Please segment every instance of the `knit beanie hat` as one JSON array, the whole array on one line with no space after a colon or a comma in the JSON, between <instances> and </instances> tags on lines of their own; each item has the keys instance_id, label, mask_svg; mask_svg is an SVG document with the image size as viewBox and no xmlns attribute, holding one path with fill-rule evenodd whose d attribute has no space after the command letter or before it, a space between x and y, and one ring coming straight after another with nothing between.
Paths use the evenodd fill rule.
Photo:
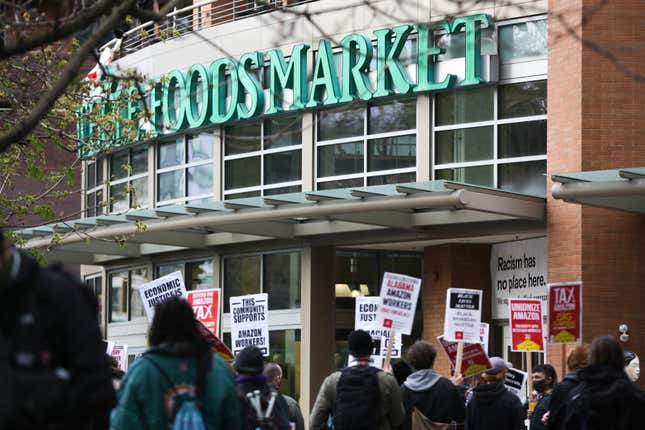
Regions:
<instances>
[{"instance_id":1,"label":"knit beanie hat","mask_svg":"<svg viewBox=\"0 0 645 430\"><path fill-rule=\"evenodd\" d=\"M348 342L349 350L350 354L356 357L369 357L372 353L373 347L373 343L371 335L365 331L361 330L355 330L350 333L348 337Z\"/></svg>"},{"instance_id":2,"label":"knit beanie hat","mask_svg":"<svg viewBox=\"0 0 645 430\"><path fill-rule=\"evenodd\" d=\"M241 374L254 375L262 374L264 367L264 358L260 349L255 346L248 346L242 350L235 356L234 365L236 371Z\"/></svg>"}]
</instances>

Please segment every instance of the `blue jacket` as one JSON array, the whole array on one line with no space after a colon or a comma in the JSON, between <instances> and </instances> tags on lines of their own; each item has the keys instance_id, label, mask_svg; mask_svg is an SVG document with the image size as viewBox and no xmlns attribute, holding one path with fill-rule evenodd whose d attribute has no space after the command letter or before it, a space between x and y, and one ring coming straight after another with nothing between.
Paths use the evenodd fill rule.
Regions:
<instances>
[{"instance_id":1,"label":"blue jacket","mask_svg":"<svg viewBox=\"0 0 645 430\"><path fill-rule=\"evenodd\" d=\"M129 368L118 394L118 405L112 412L110 426L111 430L153 430L169 428L175 394L168 381L150 361L154 360L175 384L175 390L181 394L195 390L197 375L197 358L181 352L181 346L173 345L163 345L149 350ZM241 428L241 411L236 388L231 371L221 359L213 355L210 369L207 375L204 396L200 410L208 430L220 430Z\"/></svg>"}]
</instances>

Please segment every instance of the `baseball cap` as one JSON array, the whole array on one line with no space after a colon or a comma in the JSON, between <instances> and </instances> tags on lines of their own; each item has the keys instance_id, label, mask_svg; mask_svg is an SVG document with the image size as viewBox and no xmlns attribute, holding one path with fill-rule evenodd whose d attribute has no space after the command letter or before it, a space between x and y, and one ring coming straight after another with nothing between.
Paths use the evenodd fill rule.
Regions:
<instances>
[{"instance_id":1,"label":"baseball cap","mask_svg":"<svg viewBox=\"0 0 645 430\"><path fill-rule=\"evenodd\" d=\"M512 363L505 361L503 358L499 357L491 357L489 360L491 364L492 368L487 370L486 372L489 373L498 373L498 372L512 368Z\"/></svg>"}]
</instances>

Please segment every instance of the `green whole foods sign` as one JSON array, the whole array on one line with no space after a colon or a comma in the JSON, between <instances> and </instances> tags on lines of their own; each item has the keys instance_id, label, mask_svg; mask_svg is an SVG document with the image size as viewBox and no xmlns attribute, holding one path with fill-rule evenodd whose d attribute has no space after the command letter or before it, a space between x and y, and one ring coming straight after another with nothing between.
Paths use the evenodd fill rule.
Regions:
<instances>
[{"instance_id":1,"label":"green whole foods sign","mask_svg":"<svg viewBox=\"0 0 645 430\"><path fill-rule=\"evenodd\" d=\"M335 67L331 42L320 39L311 74L307 67L307 55L312 46L305 44L293 45L288 61L281 50L245 53L237 60L230 58L219 58L209 65L195 64L186 71L174 70L156 81L147 89L134 86L126 89L112 88L108 98L114 100L124 95L126 100L118 117L135 122L145 110L149 119L147 132L149 137L238 120L244 120L285 111L295 111L361 100L366 101L391 95L437 91L459 86L475 85L482 82L480 67L481 53L479 30L493 25L491 16L481 14L461 17L439 23L439 28L449 34L465 32L465 62L464 79L457 83L455 75L449 74L440 82L435 82L435 60L445 50L435 46L434 28L427 24L403 25L374 31L376 46L363 34L350 34L341 40L341 68L339 76ZM91 155L92 139L96 139L97 125L91 121L91 113L99 106L103 114L111 109L102 102L90 102L79 110L77 129L80 144L79 155L86 156ZM399 57L410 34L417 30L416 80L411 78ZM113 126L99 133L103 148L127 143L121 121L116 120ZM376 55L376 84L372 85L368 76L373 55ZM257 77L263 68L269 100L265 100L265 90ZM290 105L284 105L283 90L290 90L292 94ZM144 138L144 132L139 132L137 138Z\"/></svg>"}]
</instances>

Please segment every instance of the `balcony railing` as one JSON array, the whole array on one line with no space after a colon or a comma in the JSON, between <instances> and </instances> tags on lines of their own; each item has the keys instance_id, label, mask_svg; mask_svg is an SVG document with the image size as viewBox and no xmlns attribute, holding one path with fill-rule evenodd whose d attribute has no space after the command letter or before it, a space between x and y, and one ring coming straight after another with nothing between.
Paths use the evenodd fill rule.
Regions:
<instances>
[{"instance_id":1,"label":"balcony railing","mask_svg":"<svg viewBox=\"0 0 645 430\"><path fill-rule=\"evenodd\" d=\"M283 9L289 7L317 0L208 0L168 13L163 21L159 22L150 21L137 26L124 33L121 49L121 54L126 55L159 42L180 37L195 31L238 20ZM116 38L101 47L101 50L115 45Z\"/></svg>"}]
</instances>

